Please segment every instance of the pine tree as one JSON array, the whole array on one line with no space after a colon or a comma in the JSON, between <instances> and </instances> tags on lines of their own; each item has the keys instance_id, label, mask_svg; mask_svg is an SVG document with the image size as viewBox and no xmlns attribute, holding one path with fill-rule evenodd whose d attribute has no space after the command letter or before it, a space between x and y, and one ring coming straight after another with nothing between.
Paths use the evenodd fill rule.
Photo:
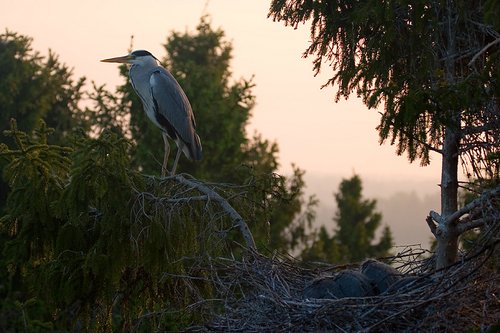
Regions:
<instances>
[{"instance_id":1,"label":"pine tree","mask_svg":"<svg viewBox=\"0 0 500 333\"><path fill-rule=\"evenodd\" d=\"M363 199L362 194L362 183L359 176L355 175L352 178L343 180L339 187L339 192L335 194L335 198L337 205L337 211L334 218L336 225L333 235L330 237L324 225L320 230L318 239L304 252L303 257L306 260L324 260L335 263L339 263L358 262L366 258L388 256L393 243L392 236L389 226L385 226L378 242L373 244L377 231L381 225L382 219L382 215L376 211L376 200Z\"/></svg>"},{"instance_id":2,"label":"pine tree","mask_svg":"<svg viewBox=\"0 0 500 333\"><path fill-rule=\"evenodd\" d=\"M41 121L31 134L20 132L14 119L7 133L15 142L14 147L0 145L0 157L8 162L4 173L11 189L7 202L6 213L0 220L0 237L3 255L0 261L0 276L4 278L0 308L0 316L18 317L19 321L0 321L0 330L11 331L22 327L29 331L56 329L74 330L80 324L85 331L106 332L116 331L129 332L134 321L146 310L157 307L175 309L189 304L195 296L188 293L190 281L162 278L168 272L183 274L192 264L185 257L202 258L220 255L222 249L227 248L226 238L216 237L231 227L231 220L215 206L211 207L212 200L198 203L188 200L193 189L172 181L168 184L160 183L156 179L140 175L130 167L130 141L106 129L97 137L90 137L81 131L73 134L68 147L48 144L48 136L52 131ZM177 331L181 322L171 322L172 317L167 314L156 316L140 325L144 331L151 331L156 322ZM202 282L196 288L204 292Z\"/></svg>"}]
</instances>

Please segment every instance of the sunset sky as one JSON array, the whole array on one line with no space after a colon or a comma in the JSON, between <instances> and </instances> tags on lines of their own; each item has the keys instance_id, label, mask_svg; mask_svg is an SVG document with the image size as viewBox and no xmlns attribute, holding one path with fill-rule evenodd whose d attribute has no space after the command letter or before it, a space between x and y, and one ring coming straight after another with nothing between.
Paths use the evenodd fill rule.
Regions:
<instances>
[{"instance_id":1,"label":"sunset sky","mask_svg":"<svg viewBox=\"0 0 500 333\"><path fill-rule=\"evenodd\" d=\"M311 58L303 59L302 54L309 42L309 31L305 25L296 30L267 18L270 0L249 1L245 0L194 0L101 1L25 0L12 1L0 0L0 30L8 29L34 38L33 48L46 55L49 48L60 55L60 60L73 68L76 76L83 76L112 88L121 82L116 65L100 63L101 59L125 54L133 34L135 49L147 49L160 58L165 55L162 45L171 31L193 31L204 13L209 14L214 28L222 28L233 45L232 71L234 78L254 78L257 102L248 132L259 131L266 139L275 140L279 144L281 172L289 173L291 163L295 163L309 174L348 177L354 172L365 178L380 181L426 180L438 184L439 178L440 157L434 155L431 166L420 168L419 163L409 164L405 156L396 156L394 147L387 144L380 147L376 128L379 118L377 110L369 110L354 96L347 101L334 102L334 88L319 89L331 74L331 69L326 67L318 77L313 76ZM333 184L328 191L334 190Z\"/></svg>"}]
</instances>

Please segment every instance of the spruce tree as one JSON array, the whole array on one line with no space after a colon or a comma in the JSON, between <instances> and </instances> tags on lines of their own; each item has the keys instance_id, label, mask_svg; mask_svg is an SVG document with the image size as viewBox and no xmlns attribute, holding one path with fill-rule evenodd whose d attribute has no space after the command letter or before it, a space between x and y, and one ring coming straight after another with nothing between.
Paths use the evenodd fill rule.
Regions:
<instances>
[{"instance_id":1,"label":"spruce tree","mask_svg":"<svg viewBox=\"0 0 500 333\"><path fill-rule=\"evenodd\" d=\"M317 240L303 253L303 259L308 260L325 260L334 263L339 263L358 262L366 258L375 258L389 255L393 242L391 231L388 226L385 226L377 243L374 243L377 232L381 226L382 219L382 215L376 211L376 200L364 199L362 195L362 183L359 176L355 175L349 179L343 179L339 187L339 192L335 194L337 209L334 219L336 226L334 230L333 236L330 236L324 225L320 230Z\"/></svg>"},{"instance_id":2,"label":"spruce tree","mask_svg":"<svg viewBox=\"0 0 500 333\"><path fill-rule=\"evenodd\" d=\"M500 114L498 105L500 48L496 1L395 1L354 1L272 0L270 16L294 27L306 21L311 21L311 42L304 55L314 55L314 69L317 74L327 62L334 71L325 85L337 87L336 99L356 93L369 108L383 107L379 129L380 141L396 145L398 155L406 153L411 162L418 160L424 165L430 164L430 151L441 154L441 212L430 212L427 222L438 243L436 254L436 267L441 268L451 264L457 259L458 239L461 232L476 227L467 221L467 212L458 212L459 160L474 177L487 178L491 176L485 166L491 157L498 161L496 153L500 147Z\"/></svg>"}]
</instances>

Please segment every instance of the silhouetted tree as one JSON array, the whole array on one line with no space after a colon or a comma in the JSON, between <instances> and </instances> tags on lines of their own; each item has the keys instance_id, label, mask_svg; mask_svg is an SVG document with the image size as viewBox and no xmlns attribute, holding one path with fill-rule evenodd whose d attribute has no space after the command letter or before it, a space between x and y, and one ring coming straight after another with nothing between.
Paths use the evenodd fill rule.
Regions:
<instances>
[{"instance_id":1,"label":"silhouetted tree","mask_svg":"<svg viewBox=\"0 0 500 333\"><path fill-rule=\"evenodd\" d=\"M380 141L397 145L397 154L407 152L410 162L419 159L423 165L430 163L429 152L433 151L442 155L441 181L441 214L431 212L428 224L438 241L436 261L438 269L456 261L459 235L463 229L475 228L465 218L466 212L458 211L458 169L460 157L478 179L491 177L483 164L490 158L498 159L496 152L500 147L500 114L498 101L500 76L499 66L500 34L495 11L498 6L494 0L484 1L351 1L273 0L269 15L294 27L306 21L311 20L311 43L304 55L315 55L314 68L318 73L324 63L330 64L335 73L326 84L338 87L337 98L347 97L353 92L362 97L368 108L384 107L379 127Z\"/></svg>"},{"instance_id":2,"label":"silhouetted tree","mask_svg":"<svg viewBox=\"0 0 500 333\"><path fill-rule=\"evenodd\" d=\"M335 198L337 205L337 210L334 219L336 226L332 237L323 225L319 232L318 239L303 253L303 259L308 260L325 260L334 263L339 263L358 262L365 258L376 257L381 257L389 255L393 242L392 234L388 226L385 226L378 242L374 244L377 230L381 225L382 215L375 211L376 207L376 200L363 199L362 194L362 183L359 176L355 175L352 178L343 180L339 187L339 192L335 194Z\"/></svg>"},{"instance_id":3,"label":"silhouetted tree","mask_svg":"<svg viewBox=\"0 0 500 333\"><path fill-rule=\"evenodd\" d=\"M48 56L44 57L38 52L31 50L32 38L7 30L0 35L0 135L9 128L11 118L17 119L19 129L25 131L32 131L40 119L44 119L49 127L57 130L49 139L51 143L62 143L70 132L77 127L83 127L88 128L89 124L85 114L79 106L83 94L82 89L85 81L84 77L76 80L72 77L72 70L60 62L57 55L49 50ZM8 191L8 187L4 182L0 182L0 206L4 205ZM5 168L5 162L0 162L0 168ZM6 142L12 139L5 137L1 141Z\"/></svg>"},{"instance_id":4,"label":"silhouetted tree","mask_svg":"<svg viewBox=\"0 0 500 333\"><path fill-rule=\"evenodd\" d=\"M18 119L19 130L32 131L40 119L44 119L48 126L56 130L50 139L52 143L59 143L74 127L88 126L78 105L82 97L82 89L85 79L81 78L75 81L72 76L72 71L65 65L60 63L56 54L50 51L46 58L31 49L32 38L8 31L0 35L0 132L8 129L11 118Z\"/></svg>"}]
</instances>

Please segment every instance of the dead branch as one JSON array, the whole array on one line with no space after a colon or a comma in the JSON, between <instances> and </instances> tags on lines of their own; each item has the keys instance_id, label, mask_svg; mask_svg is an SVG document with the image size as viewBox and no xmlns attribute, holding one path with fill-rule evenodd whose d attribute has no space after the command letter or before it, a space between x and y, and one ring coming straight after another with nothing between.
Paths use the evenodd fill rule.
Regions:
<instances>
[{"instance_id":1,"label":"dead branch","mask_svg":"<svg viewBox=\"0 0 500 333\"><path fill-rule=\"evenodd\" d=\"M209 239L215 235L216 242L220 242L221 238L233 229L237 228L244 239L247 249L256 251L256 245L248 225L243 218L219 192L224 192L228 197L233 198L243 197L246 192L244 190L245 186L239 186L227 184L214 184L204 183L184 174L159 178L151 176L146 176L149 185L147 191L136 189L135 202L131 212L133 220L138 221L144 219L151 221L158 217L163 221L161 228L168 234L172 221L175 221L174 217L179 217L185 214L200 214L206 216L208 222L201 226L203 232ZM145 225L141 232L131 236L131 240L138 246L138 239L149 232L149 226ZM191 203L201 203L201 209L192 210ZM219 224L224 221L223 217L228 217L232 225Z\"/></svg>"},{"instance_id":2,"label":"dead branch","mask_svg":"<svg viewBox=\"0 0 500 333\"><path fill-rule=\"evenodd\" d=\"M471 212L474 209L479 206L485 201L492 197L494 197L500 194L500 185L496 188L488 191L484 191L479 198L475 199L454 213L447 217L447 222L451 223L458 224L460 217Z\"/></svg>"},{"instance_id":3,"label":"dead branch","mask_svg":"<svg viewBox=\"0 0 500 333\"><path fill-rule=\"evenodd\" d=\"M190 180L181 175L177 175L173 178L178 182L187 185L198 190L206 195L208 200L212 200L218 202L223 209L238 226L243 237L244 237L246 244L249 249L256 250L256 245L250 230L248 226L244 220L238 212L230 205L228 201L221 196L215 191L202 183L194 180Z\"/></svg>"},{"instance_id":4,"label":"dead branch","mask_svg":"<svg viewBox=\"0 0 500 333\"><path fill-rule=\"evenodd\" d=\"M436 236L436 230L437 228L433 218L430 214L428 217L427 215L426 221L430 229L431 233L435 236Z\"/></svg>"},{"instance_id":5,"label":"dead branch","mask_svg":"<svg viewBox=\"0 0 500 333\"><path fill-rule=\"evenodd\" d=\"M432 231L434 235L437 230L437 226L434 223L433 221L437 222L438 225L443 223L444 221L440 214L436 212L431 210L429 213L429 215L426 221L431 229L431 233ZM431 224L429 224L429 221L431 221Z\"/></svg>"},{"instance_id":6,"label":"dead branch","mask_svg":"<svg viewBox=\"0 0 500 333\"><path fill-rule=\"evenodd\" d=\"M458 227L458 232L461 234L469 230L471 230L482 226L489 222L493 221L493 219L481 218L473 220L472 220L466 223L461 223Z\"/></svg>"},{"instance_id":7,"label":"dead branch","mask_svg":"<svg viewBox=\"0 0 500 333\"><path fill-rule=\"evenodd\" d=\"M460 218L467 214L471 213L475 209L480 206L486 201L493 197L500 195L500 185L494 189L487 191L483 192L480 197L472 201L444 219L440 214L434 211L430 211L429 215L426 220L432 233L436 236L436 231L437 227L434 221L439 224L448 223L459 224L457 223L463 222ZM475 228L476 228L484 224L487 219L482 218L471 221L464 225L459 228L461 232Z\"/></svg>"},{"instance_id":8,"label":"dead branch","mask_svg":"<svg viewBox=\"0 0 500 333\"><path fill-rule=\"evenodd\" d=\"M500 37L489 43L485 46L477 53L474 56L468 64L468 66L472 66L472 65L477 59L480 56L489 49L489 48L498 43L500 43Z\"/></svg>"}]
</instances>

